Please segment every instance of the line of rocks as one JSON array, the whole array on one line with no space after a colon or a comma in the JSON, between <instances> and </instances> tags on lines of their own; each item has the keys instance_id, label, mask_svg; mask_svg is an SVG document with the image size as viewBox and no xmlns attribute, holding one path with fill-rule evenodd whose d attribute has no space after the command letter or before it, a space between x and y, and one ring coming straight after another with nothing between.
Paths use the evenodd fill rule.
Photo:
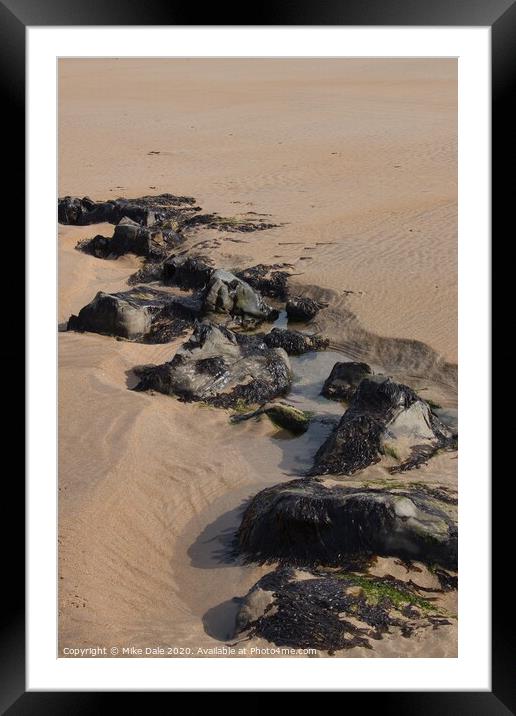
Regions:
<instances>
[{"instance_id":1,"label":"line of rocks","mask_svg":"<svg viewBox=\"0 0 516 716\"><path fill-rule=\"evenodd\" d=\"M457 432L445 414L441 415L409 387L374 373L366 363L336 362L320 393L327 398L348 403L338 424L316 453L310 475L260 491L248 504L235 538L235 551L245 562L276 563L280 566L257 583L241 601L236 624L237 638L263 637L278 645L313 646L331 651L365 645L395 627L406 637L420 628L447 623L422 597L419 589L368 575L367 566L376 554L438 565L445 582L453 582L457 561L456 498L443 490L432 490L410 483L402 488L339 484L337 480L357 473L382 460L391 472L402 472L419 466L439 450L456 448ZM320 336L278 327L264 333L243 333L277 319L279 311L263 297L283 302L289 322L311 322L324 305L306 297L289 295L287 264L259 265L235 272L215 267L209 257L178 251L187 229L198 225L244 231L269 228L273 225L236 223L214 215L202 215L193 198L167 195L101 202L67 197L59 200L58 212L61 223L84 225L105 221L115 224L113 238L96 236L77 247L100 258L113 258L129 252L145 257L146 264L129 279L132 289L112 294L101 292L68 321L68 330L89 331L147 343L165 343L191 330L190 336L168 363L136 367L137 391L158 391L186 401L201 401L220 408L252 408L251 412L233 415L233 422L265 414L277 425L300 435L309 427L308 415L277 400L289 394L292 378L289 356L326 349L329 342ZM154 282L183 291L178 295L146 285Z\"/></svg>"}]
</instances>

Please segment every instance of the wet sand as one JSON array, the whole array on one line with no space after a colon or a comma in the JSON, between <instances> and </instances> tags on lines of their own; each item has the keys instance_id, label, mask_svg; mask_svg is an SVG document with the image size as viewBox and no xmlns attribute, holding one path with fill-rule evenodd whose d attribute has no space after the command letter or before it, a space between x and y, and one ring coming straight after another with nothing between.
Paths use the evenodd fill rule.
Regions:
<instances>
[{"instance_id":1,"label":"wet sand","mask_svg":"<svg viewBox=\"0 0 516 716\"><path fill-rule=\"evenodd\" d=\"M218 265L229 267L284 261L292 263L297 283L325 288L332 301L319 326L347 356L366 355L378 368L397 372L427 397L455 406L456 312L456 63L452 61L217 61L67 60L60 63L59 194L79 194L98 199L166 192L193 195L204 209L231 216L253 211L268 214L282 227L249 234L214 233L210 252ZM158 645L206 650L224 643L235 609L234 596L242 596L269 567L244 567L229 562L223 546L236 525L243 501L265 486L291 478L324 437L311 433L297 441L282 438L265 418L232 427L226 411L179 403L168 396L129 392L134 365L167 361L182 340L163 345L141 345L90 334L59 334L60 647L106 645L146 647ZM64 322L99 291L121 290L141 261L130 257L105 262L74 250L78 239L113 231L112 225L88 227L59 226L59 322ZM357 649L342 656L455 656L456 628L442 628L417 639L384 638L373 652ZM456 485L456 456L443 453L408 478Z\"/></svg>"}]
</instances>

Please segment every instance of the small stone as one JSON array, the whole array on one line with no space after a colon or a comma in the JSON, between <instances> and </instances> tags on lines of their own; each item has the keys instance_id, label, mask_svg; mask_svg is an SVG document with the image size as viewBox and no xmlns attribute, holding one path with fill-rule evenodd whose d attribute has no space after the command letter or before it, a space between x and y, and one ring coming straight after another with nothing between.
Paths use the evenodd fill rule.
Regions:
<instances>
[{"instance_id":1,"label":"small stone","mask_svg":"<svg viewBox=\"0 0 516 716\"><path fill-rule=\"evenodd\" d=\"M277 404L266 409L265 413L274 424L296 435L305 433L310 424L310 419L305 412L292 406Z\"/></svg>"},{"instance_id":2,"label":"small stone","mask_svg":"<svg viewBox=\"0 0 516 716\"><path fill-rule=\"evenodd\" d=\"M313 319L324 306L316 301L307 297L293 296L287 301L286 309L289 321L307 322Z\"/></svg>"},{"instance_id":3,"label":"small stone","mask_svg":"<svg viewBox=\"0 0 516 716\"><path fill-rule=\"evenodd\" d=\"M350 401L362 379L373 372L368 364L359 362L336 362L329 376L326 380L321 391L322 395L329 399L338 400Z\"/></svg>"}]
</instances>

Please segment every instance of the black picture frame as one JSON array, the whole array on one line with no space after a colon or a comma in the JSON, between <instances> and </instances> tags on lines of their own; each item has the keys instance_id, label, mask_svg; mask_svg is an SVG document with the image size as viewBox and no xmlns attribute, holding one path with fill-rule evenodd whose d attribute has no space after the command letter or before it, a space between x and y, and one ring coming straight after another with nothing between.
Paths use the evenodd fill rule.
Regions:
<instances>
[{"instance_id":1,"label":"black picture frame","mask_svg":"<svg viewBox=\"0 0 516 716\"><path fill-rule=\"evenodd\" d=\"M8 196L12 207L19 207L24 192L25 98L25 30L27 26L128 25L252 25L471 26L491 27L492 43L492 85L493 233L499 231L512 205L513 184L508 180L514 154L512 134L516 125L516 114L511 82L516 69L516 0L333 0L323 3L263 3L236 17L230 7L218 4L203 9L182 7L160 0L0 0L0 73L3 96L4 150L11 149ZM55 714L84 714L100 711L99 698L112 704L114 693L25 692L24 533L24 479L10 470L4 473L4 511L7 505L15 526L4 535L4 569L9 578L2 591L6 602L0 618L0 710L14 716L44 712ZM504 546L511 543L508 531L510 503L500 489L493 492L493 499L492 686L491 692L370 692L357 694L361 701L367 696L366 707L378 707L384 713L433 715L437 714L498 715L516 713L515 649L511 639L511 603L502 583ZM7 438L14 446L21 433L13 406L9 411ZM10 295L20 295L19 271L7 271L4 277ZM16 319L12 318L13 345L24 347L24 334ZM9 404L23 410L24 401L19 386L8 386L14 392ZM2 355L5 376L13 373L13 353L9 351ZM16 211L18 236L23 225L23 213ZM136 709L140 700L139 694L131 694L132 707ZM17 246L15 261L19 267L21 247ZM20 297L19 313L23 313L23 297ZM349 697L357 695L346 694L346 705L349 709Z\"/></svg>"}]
</instances>

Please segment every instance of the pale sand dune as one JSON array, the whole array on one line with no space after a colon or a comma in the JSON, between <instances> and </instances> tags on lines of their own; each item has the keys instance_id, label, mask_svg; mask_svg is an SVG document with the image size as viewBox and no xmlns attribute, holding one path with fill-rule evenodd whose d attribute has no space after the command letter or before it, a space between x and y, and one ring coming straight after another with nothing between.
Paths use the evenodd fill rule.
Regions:
<instances>
[{"instance_id":1,"label":"pale sand dune","mask_svg":"<svg viewBox=\"0 0 516 716\"><path fill-rule=\"evenodd\" d=\"M230 215L252 211L269 213L283 227L240 237L247 243L223 242L212 254L224 266L285 261L293 262L296 282L332 289L333 304L319 321L334 343L348 350L365 348L391 372L398 363L416 386L426 388L444 404L454 405L454 371L442 362L456 360L456 61L235 61L67 60L60 62L60 154L59 193L106 198L164 192L193 195L204 209ZM274 431L267 422L228 426L227 413L127 390L135 364L168 360L179 343L150 347L93 335L60 334L60 380L60 646L124 645L219 646L234 609L227 600L246 591L266 569L231 567L219 561L209 540L237 523L234 509L264 486L287 478L289 460L281 441L263 441ZM99 233L112 234L113 226L59 227L59 323L101 291L121 290L140 261L134 257L104 262L74 250L77 240ZM383 639L371 653L357 650L343 656L453 656L456 652L456 631L451 626L411 640ZM456 484L456 460L445 454L418 471L414 479ZM376 335L423 341L438 353L426 352L418 344L385 342Z\"/></svg>"}]
</instances>

